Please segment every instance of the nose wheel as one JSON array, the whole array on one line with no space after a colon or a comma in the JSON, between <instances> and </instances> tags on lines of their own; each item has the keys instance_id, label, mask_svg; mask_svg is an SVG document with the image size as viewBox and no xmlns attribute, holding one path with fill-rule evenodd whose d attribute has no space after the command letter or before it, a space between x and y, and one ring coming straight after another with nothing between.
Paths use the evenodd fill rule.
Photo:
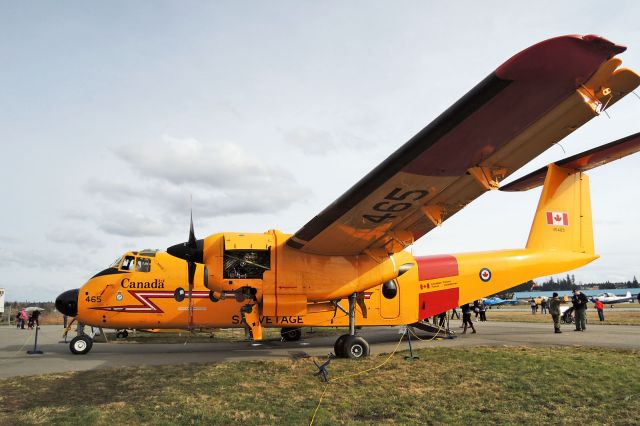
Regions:
<instances>
[{"instance_id":1,"label":"nose wheel","mask_svg":"<svg viewBox=\"0 0 640 426\"><path fill-rule=\"evenodd\" d=\"M349 334L341 335L336 341L334 345L334 349L336 356L340 358L359 359L367 357L370 352L369 344L363 337L355 335L355 317L356 295L354 292L349 298L349 308L348 312L349 320Z\"/></svg>"},{"instance_id":2,"label":"nose wheel","mask_svg":"<svg viewBox=\"0 0 640 426\"><path fill-rule=\"evenodd\" d=\"M90 351L92 347L93 341L89 336L85 335L78 335L71 340L70 345L70 350L73 354L78 355L82 355L86 354Z\"/></svg>"}]
</instances>

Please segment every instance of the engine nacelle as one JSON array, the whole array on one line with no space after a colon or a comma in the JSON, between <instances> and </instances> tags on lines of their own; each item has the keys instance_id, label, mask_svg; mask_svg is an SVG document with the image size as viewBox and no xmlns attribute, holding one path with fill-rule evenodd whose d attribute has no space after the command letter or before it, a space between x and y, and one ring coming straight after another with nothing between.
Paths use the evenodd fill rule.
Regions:
<instances>
[{"instance_id":1,"label":"engine nacelle","mask_svg":"<svg viewBox=\"0 0 640 426\"><path fill-rule=\"evenodd\" d=\"M246 289L253 289L252 293L260 301L262 297L263 281L272 269L271 262L271 252L274 242L272 235L268 234L244 233L224 233L210 236L205 239L204 246L204 259L207 269L207 278L206 283L207 287L217 293L224 294Z\"/></svg>"},{"instance_id":2,"label":"engine nacelle","mask_svg":"<svg viewBox=\"0 0 640 426\"><path fill-rule=\"evenodd\" d=\"M363 291L398 277L407 265L411 267L415 262L412 256L404 251L389 256L382 248L375 253L352 256L328 256L305 253L284 244L290 236L273 230L263 234L247 233L226 233L209 236L204 241L204 259L207 269L206 286L221 297L235 297L255 299L262 307L262 314L266 316L293 316L306 314L308 304L312 302L323 302L344 298L353 293Z\"/></svg>"}]
</instances>

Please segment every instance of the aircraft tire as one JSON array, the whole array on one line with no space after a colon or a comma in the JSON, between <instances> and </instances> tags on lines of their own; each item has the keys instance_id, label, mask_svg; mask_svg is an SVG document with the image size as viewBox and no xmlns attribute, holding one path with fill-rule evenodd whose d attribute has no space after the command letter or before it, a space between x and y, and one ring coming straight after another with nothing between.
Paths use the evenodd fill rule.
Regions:
<instances>
[{"instance_id":1,"label":"aircraft tire","mask_svg":"<svg viewBox=\"0 0 640 426\"><path fill-rule=\"evenodd\" d=\"M126 330L120 330L116 332L116 338L119 339L126 339L128 336L128 331Z\"/></svg>"},{"instance_id":2,"label":"aircraft tire","mask_svg":"<svg viewBox=\"0 0 640 426\"><path fill-rule=\"evenodd\" d=\"M283 327L281 330L281 337L286 341L299 341L302 335L301 328L295 327Z\"/></svg>"},{"instance_id":3,"label":"aircraft tire","mask_svg":"<svg viewBox=\"0 0 640 426\"><path fill-rule=\"evenodd\" d=\"M70 350L73 354L78 355L82 355L86 354L91 350L93 342L92 339L85 335L79 335L72 339L70 343Z\"/></svg>"},{"instance_id":4,"label":"aircraft tire","mask_svg":"<svg viewBox=\"0 0 640 426\"><path fill-rule=\"evenodd\" d=\"M334 349L335 355L339 358L345 358L346 356L345 352L344 351L344 342L349 335L348 334L344 334L339 337L336 341L334 345Z\"/></svg>"},{"instance_id":5,"label":"aircraft tire","mask_svg":"<svg viewBox=\"0 0 640 426\"><path fill-rule=\"evenodd\" d=\"M366 340L359 336L354 336L348 335L344 341L343 345L344 357L351 359L361 359L367 357L369 354L369 345Z\"/></svg>"}]
</instances>

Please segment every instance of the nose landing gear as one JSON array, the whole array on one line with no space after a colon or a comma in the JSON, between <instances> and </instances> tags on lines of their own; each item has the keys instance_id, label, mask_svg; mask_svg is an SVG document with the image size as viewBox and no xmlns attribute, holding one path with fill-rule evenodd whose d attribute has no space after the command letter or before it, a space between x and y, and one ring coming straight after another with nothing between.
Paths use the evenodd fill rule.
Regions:
<instances>
[{"instance_id":1,"label":"nose landing gear","mask_svg":"<svg viewBox=\"0 0 640 426\"><path fill-rule=\"evenodd\" d=\"M82 334L84 335L79 335L73 338L70 343L70 350L73 354L78 355L82 355L86 354L90 351L92 347L93 341L89 336Z\"/></svg>"}]
</instances>

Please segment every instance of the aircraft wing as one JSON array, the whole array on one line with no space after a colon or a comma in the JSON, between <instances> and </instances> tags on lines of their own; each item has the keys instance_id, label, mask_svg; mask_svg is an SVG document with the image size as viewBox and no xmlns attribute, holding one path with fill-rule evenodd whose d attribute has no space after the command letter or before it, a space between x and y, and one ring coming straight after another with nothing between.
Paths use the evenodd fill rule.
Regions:
<instances>
[{"instance_id":1,"label":"aircraft wing","mask_svg":"<svg viewBox=\"0 0 640 426\"><path fill-rule=\"evenodd\" d=\"M597 36L563 36L541 42L513 56L329 206L295 233L286 243L291 247L310 253L332 255L353 255L376 249L392 253L402 250L450 217L486 191L498 187L498 182L613 104L640 84L640 77L629 69L619 68L621 61L613 56L627 49Z\"/></svg>"},{"instance_id":2,"label":"aircraft wing","mask_svg":"<svg viewBox=\"0 0 640 426\"><path fill-rule=\"evenodd\" d=\"M640 151L640 132L575 155L556 162L558 166L581 171L586 171L634 153ZM543 185L548 167L545 166L500 188L503 191L525 191Z\"/></svg>"}]
</instances>

